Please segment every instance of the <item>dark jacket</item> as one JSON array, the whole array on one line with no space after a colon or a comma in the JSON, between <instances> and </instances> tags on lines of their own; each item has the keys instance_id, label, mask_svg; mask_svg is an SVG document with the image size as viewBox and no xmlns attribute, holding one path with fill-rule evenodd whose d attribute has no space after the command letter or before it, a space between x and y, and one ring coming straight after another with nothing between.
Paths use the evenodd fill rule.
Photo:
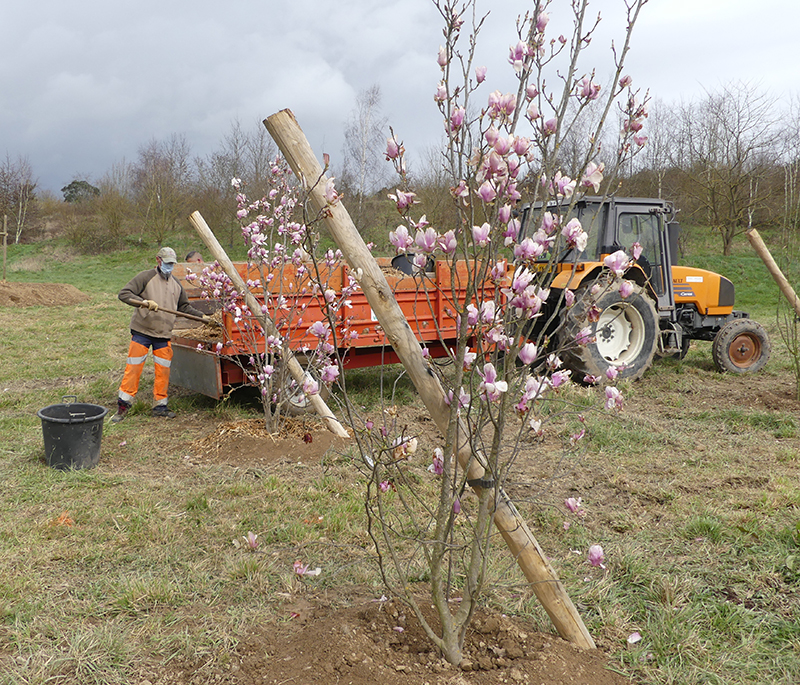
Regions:
<instances>
[{"instance_id":1,"label":"dark jacket","mask_svg":"<svg viewBox=\"0 0 800 685\"><path fill-rule=\"evenodd\" d=\"M161 307L182 312L196 316L203 316L202 312L191 306L184 290L180 283L172 276L165 278L156 267L139 273L121 290L118 296L121 301L133 306L141 300L150 300L155 302ZM176 317L177 316L160 311L152 311L146 308L136 307L131 322L131 330L156 338L170 338Z\"/></svg>"}]
</instances>

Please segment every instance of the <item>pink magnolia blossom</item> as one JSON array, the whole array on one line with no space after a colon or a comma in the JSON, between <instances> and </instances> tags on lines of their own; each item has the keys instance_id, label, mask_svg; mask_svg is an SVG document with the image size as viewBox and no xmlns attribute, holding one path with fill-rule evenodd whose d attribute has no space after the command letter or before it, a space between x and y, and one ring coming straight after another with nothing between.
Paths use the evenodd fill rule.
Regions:
<instances>
[{"instance_id":1,"label":"pink magnolia blossom","mask_svg":"<svg viewBox=\"0 0 800 685\"><path fill-rule=\"evenodd\" d=\"M551 118L543 123L542 128L542 135L551 135L557 132L558 124L558 120L555 118Z\"/></svg>"},{"instance_id":2,"label":"pink magnolia blossom","mask_svg":"<svg viewBox=\"0 0 800 685\"><path fill-rule=\"evenodd\" d=\"M484 399L491 402L495 402L500 400L503 393L507 392L508 388L507 382L498 379L497 371L492 363L488 363L483 366L483 371L479 372L483 380L479 386L479 391Z\"/></svg>"},{"instance_id":3,"label":"pink magnolia blossom","mask_svg":"<svg viewBox=\"0 0 800 685\"><path fill-rule=\"evenodd\" d=\"M488 203L493 201L496 199L497 195L496 191L490 182L487 180L482 183L482 185L478 188L477 193L481 200Z\"/></svg>"},{"instance_id":4,"label":"pink magnolia blossom","mask_svg":"<svg viewBox=\"0 0 800 685\"><path fill-rule=\"evenodd\" d=\"M409 234L408 230L404 225L400 225L395 231L390 232L389 237L391 244L395 246L399 252L404 252L413 245L414 241Z\"/></svg>"},{"instance_id":5,"label":"pink magnolia blossom","mask_svg":"<svg viewBox=\"0 0 800 685\"><path fill-rule=\"evenodd\" d=\"M577 83L577 88L579 97L594 101L599 95L601 87L592 81L590 77L585 77Z\"/></svg>"},{"instance_id":6,"label":"pink magnolia blossom","mask_svg":"<svg viewBox=\"0 0 800 685\"><path fill-rule=\"evenodd\" d=\"M567 383L572 372L569 370L560 370L553 373L550 380L550 384L554 389L559 387Z\"/></svg>"},{"instance_id":7,"label":"pink magnolia blossom","mask_svg":"<svg viewBox=\"0 0 800 685\"><path fill-rule=\"evenodd\" d=\"M317 576L321 574L321 568L311 569L308 564L304 564L298 560L293 563L293 567L294 571L297 575L301 577L308 576Z\"/></svg>"},{"instance_id":8,"label":"pink magnolia blossom","mask_svg":"<svg viewBox=\"0 0 800 685\"><path fill-rule=\"evenodd\" d=\"M487 66L478 66L475 70L475 77L478 84L482 83L485 79L487 71Z\"/></svg>"},{"instance_id":9,"label":"pink magnolia blossom","mask_svg":"<svg viewBox=\"0 0 800 685\"><path fill-rule=\"evenodd\" d=\"M488 300L482 303L480 311L480 321L483 323L491 323L494 321L496 310L496 306L494 300Z\"/></svg>"},{"instance_id":10,"label":"pink magnolia blossom","mask_svg":"<svg viewBox=\"0 0 800 685\"><path fill-rule=\"evenodd\" d=\"M402 212L413 204L417 204L416 194L412 192L405 192L397 189L394 194L389 194L388 197L394 201L395 201L398 211Z\"/></svg>"},{"instance_id":11,"label":"pink magnolia blossom","mask_svg":"<svg viewBox=\"0 0 800 685\"><path fill-rule=\"evenodd\" d=\"M415 254L412 262L417 272L421 272L425 270L427 266L428 258L423 252Z\"/></svg>"},{"instance_id":12,"label":"pink magnolia blossom","mask_svg":"<svg viewBox=\"0 0 800 685\"><path fill-rule=\"evenodd\" d=\"M549 21L549 14L545 12L540 12L537 18L536 26L536 30L540 33L544 31Z\"/></svg>"},{"instance_id":13,"label":"pink magnolia blossom","mask_svg":"<svg viewBox=\"0 0 800 685\"><path fill-rule=\"evenodd\" d=\"M604 555L603 548L599 545L593 545L589 547L587 558L589 562L592 566L598 567L605 569L604 560L605 560Z\"/></svg>"},{"instance_id":14,"label":"pink magnolia blossom","mask_svg":"<svg viewBox=\"0 0 800 685\"><path fill-rule=\"evenodd\" d=\"M530 260L538 258L544 252L544 248L542 244L536 242L532 239L528 237L514 247L514 255L517 259L524 260Z\"/></svg>"},{"instance_id":15,"label":"pink magnolia blossom","mask_svg":"<svg viewBox=\"0 0 800 685\"><path fill-rule=\"evenodd\" d=\"M634 283L628 280L623 280L620 284L619 290L620 296L624 299L630 296L634 291Z\"/></svg>"},{"instance_id":16,"label":"pink magnolia blossom","mask_svg":"<svg viewBox=\"0 0 800 685\"><path fill-rule=\"evenodd\" d=\"M563 176L559 170L554 179L554 188L557 195L569 198L573 195L577 183L578 182L564 175Z\"/></svg>"},{"instance_id":17,"label":"pink magnolia blossom","mask_svg":"<svg viewBox=\"0 0 800 685\"><path fill-rule=\"evenodd\" d=\"M620 79L619 84L621 88L624 88L630 86L632 82L632 78L628 75L625 75Z\"/></svg>"},{"instance_id":18,"label":"pink magnolia blossom","mask_svg":"<svg viewBox=\"0 0 800 685\"><path fill-rule=\"evenodd\" d=\"M531 102L526 111L526 116L530 121L534 121L541 116L538 108L536 103Z\"/></svg>"},{"instance_id":19,"label":"pink magnolia blossom","mask_svg":"<svg viewBox=\"0 0 800 685\"><path fill-rule=\"evenodd\" d=\"M250 531L248 532L244 539L248 546L252 550L256 550L258 546L258 535Z\"/></svg>"},{"instance_id":20,"label":"pink magnolia blossom","mask_svg":"<svg viewBox=\"0 0 800 685\"><path fill-rule=\"evenodd\" d=\"M568 289L564 291L564 298L566 306L569 307L573 306L575 300L575 296L574 291Z\"/></svg>"},{"instance_id":21,"label":"pink magnolia blossom","mask_svg":"<svg viewBox=\"0 0 800 685\"><path fill-rule=\"evenodd\" d=\"M526 88L526 99L531 100L536 97L539 93L538 89L535 84L531 83Z\"/></svg>"},{"instance_id":22,"label":"pink magnolia blossom","mask_svg":"<svg viewBox=\"0 0 800 685\"><path fill-rule=\"evenodd\" d=\"M415 238L415 243L420 250L427 253L432 253L437 244L439 237L435 229L429 227L424 231L417 231Z\"/></svg>"},{"instance_id":23,"label":"pink magnolia blossom","mask_svg":"<svg viewBox=\"0 0 800 685\"><path fill-rule=\"evenodd\" d=\"M520 40L517 44L509 47L509 55L508 60L518 74L521 72L524 65L524 61L530 52L529 47L526 43Z\"/></svg>"},{"instance_id":24,"label":"pink magnolia blossom","mask_svg":"<svg viewBox=\"0 0 800 685\"><path fill-rule=\"evenodd\" d=\"M530 139L524 136L520 136L514 138L512 147L515 154L521 157L525 157L528 153L530 149L531 143Z\"/></svg>"},{"instance_id":25,"label":"pink magnolia blossom","mask_svg":"<svg viewBox=\"0 0 800 685\"><path fill-rule=\"evenodd\" d=\"M398 142L394 136L387 138L386 157L387 160L395 159L400 156L402 150L402 146Z\"/></svg>"},{"instance_id":26,"label":"pink magnolia blossom","mask_svg":"<svg viewBox=\"0 0 800 685\"><path fill-rule=\"evenodd\" d=\"M324 192L324 195L327 202L332 205L337 203L340 197L335 188L334 183L334 178L332 177L327 180Z\"/></svg>"},{"instance_id":27,"label":"pink magnolia blossom","mask_svg":"<svg viewBox=\"0 0 800 685\"><path fill-rule=\"evenodd\" d=\"M438 245L444 254L449 255L454 254L457 248L457 239L453 230L449 230L442 236L438 240Z\"/></svg>"},{"instance_id":28,"label":"pink magnolia blossom","mask_svg":"<svg viewBox=\"0 0 800 685\"><path fill-rule=\"evenodd\" d=\"M634 143L638 146L641 147L645 145L648 139L648 136L644 134L636 134L633 138Z\"/></svg>"},{"instance_id":29,"label":"pink magnolia blossom","mask_svg":"<svg viewBox=\"0 0 800 685\"><path fill-rule=\"evenodd\" d=\"M630 259L626 253L622 250L618 250L605 258L603 264L617 276L621 276L624 274L630 263Z\"/></svg>"},{"instance_id":30,"label":"pink magnolia blossom","mask_svg":"<svg viewBox=\"0 0 800 685\"><path fill-rule=\"evenodd\" d=\"M599 189L603 179L604 163L601 162L600 165L596 165L594 162L590 162L587 166L583 177L581 181L581 187L589 188L589 187L593 188L595 193L599 192Z\"/></svg>"},{"instance_id":31,"label":"pink magnolia blossom","mask_svg":"<svg viewBox=\"0 0 800 685\"><path fill-rule=\"evenodd\" d=\"M610 365L607 369L605 373L606 377L611 381L615 380L618 376L619 371L617 366Z\"/></svg>"},{"instance_id":32,"label":"pink magnolia blossom","mask_svg":"<svg viewBox=\"0 0 800 685\"><path fill-rule=\"evenodd\" d=\"M578 345L584 346L590 343L592 339L592 328L587 326L581 329L575 336L575 340Z\"/></svg>"},{"instance_id":33,"label":"pink magnolia blossom","mask_svg":"<svg viewBox=\"0 0 800 685\"><path fill-rule=\"evenodd\" d=\"M506 277L507 271L507 260L498 260L493 266L491 272L491 278L496 282L502 281Z\"/></svg>"},{"instance_id":34,"label":"pink magnolia blossom","mask_svg":"<svg viewBox=\"0 0 800 685\"><path fill-rule=\"evenodd\" d=\"M457 107L452 112L447 127L448 134L458 131L464 122L466 112L463 107Z\"/></svg>"},{"instance_id":35,"label":"pink magnolia blossom","mask_svg":"<svg viewBox=\"0 0 800 685\"><path fill-rule=\"evenodd\" d=\"M486 140L487 144L493 147L500 136L498 129L494 126L490 126L484 134L484 139Z\"/></svg>"},{"instance_id":36,"label":"pink magnolia blossom","mask_svg":"<svg viewBox=\"0 0 800 685\"><path fill-rule=\"evenodd\" d=\"M467 322L469 326L474 326L478 323L479 312L477 308L474 304L470 303L466 308L467 314Z\"/></svg>"},{"instance_id":37,"label":"pink magnolia blossom","mask_svg":"<svg viewBox=\"0 0 800 685\"><path fill-rule=\"evenodd\" d=\"M434 102L440 103L446 100L448 95L445 82L443 81L438 84L436 92L434 95Z\"/></svg>"},{"instance_id":38,"label":"pink magnolia blossom","mask_svg":"<svg viewBox=\"0 0 800 685\"><path fill-rule=\"evenodd\" d=\"M605 393L606 399L605 406L608 411L612 411L615 409L621 409L623 405L623 395L618 389L612 386L607 386L605 389Z\"/></svg>"},{"instance_id":39,"label":"pink magnolia blossom","mask_svg":"<svg viewBox=\"0 0 800 685\"><path fill-rule=\"evenodd\" d=\"M444 468L444 454L442 449L438 447L434 449L434 454L431 465L428 468L428 472L429 471L435 475L442 475Z\"/></svg>"},{"instance_id":40,"label":"pink magnolia blossom","mask_svg":"<svg viewBox=\"0 0 800 685\"><path fill-rule=\"evenodd\" d=\"M458 186L451 188L451 194L455 197L459 197L463 198L468 197L469 193L469 188L464 180L460 180Z\"/></svg>"},{"instance_id":41,"label":"pink magnolia blossom","mask_svg":"<svg viewBox=\"0 0 800 685\"><path fill-rule=\"evenodd\" d=\"M340 374L339 366L335 364L330 364L323 367L321 374L321 379L323 383L330 384L336 381Z\"/></svg>"},{"instance_id":42,"label":"pink magnolia blossom","mask_svg":"<svg viewBox=\"0 0 800 685\"><path fill-rule=\"evenodd\" d=\"M496 140L493 146L495 151L500 155L504 156L508 154L512 147L511 141L507 137L499 136Z\"/></svg>"},{"instance_id":43,"label":"pink magnolia blossom","mask_svg":"<svg viewBox=\"0 0 800 685\"><path fill-rule=\"evenodd\" d=\"M477 357L477 353L469 350L468 349L465 353L463 365L465 370L469 371L474 363Z\"/></svg>"},{"instance_id":44,"label":"pink magnolia blossom","mask_svg":"<svg viewBox=\"0 0 800 685\"><path fill-rule=\"evenodd\" d=\"M480 226L473 226L472 232L473 240L477 246L484 247L490 243L490 237L491 227L489 223L485 223Z\"/></svg>"},{"instance_id":45,"label":"pink magnolia blossom","mask_svg":"<svg viewBox=\"0 0 800 685\"><path fill-rule=\"evenodd\" d=\"M583 230L580 222L577 218L573 218L566 224L562 230L562 236L566 239L569 246L574 248L581 252L585 250L588 242L588 234Z\"/></svg>"},{"instance_id":46,"label":"pink magnolia blossom","mask_svg":"<svg viewBox=\"0 0 800 685\"><path fill-rule=\"evenodd\" d=\"M453 505L453 510L456 515L458 515L461 511L461 505L460 500L457 496L454 500Z\"/></svg>"},{"instance_id":47,"label":"pink magnolia blossom","mask_svg":"<svg viewBox=\"0 0 800 685\"><path fill-rule=\"evenodd\" d=\"M550 235L557 228L558 224L558 217L553 215L551 212L545 212L542 217L541 229L548 235Z\"/></svg>"},{"instance_id":48,"label":"pink magnolia blossom","mask_svg":"<svg viewBox=\"0 0 800 685\"><path fill-rule=\"evenodd\" d=\"M391 486L389 482L387 481L382 481L379 485L381 492L385 493L390 490Z\"/></svg>"},{"instance_id":49,"label":"pink magnolia blossom","mask_svg":"<svg viewBox=\"0 0 800 685\"><path fill-rule=\"evenodd\" d=\"M444 46L440 46L437 57L437 62L439 66L443 69L447 65L448 59L447 50Z\"/></svg>"},{"instance_id":50,"label":"pink magnolia blossom","mask_svg":"<svg viewBox=\"0 0 800 685\"><path fill-rule=\"evenodd\" d=\"M329 333L329 327L321 321L316 321L309 327L308 332L311 334L321 339L326 339Z\"/></svg>"},{"instance_id":51,"label":"pink magnolia blossom","mask_svg":"<svg viewBox=\"0 0 800 685\"><path fill-rule=\"evenodd\" d=\"M643 250L642 246L638 242L634 242L632 246L632 254L634 260L638 260L641 255Z\"/></svg>"},{"instance_id":52,"label":"pink magnolia blossom","mask_svg":"<svg viewBox=\"0 0 800 685\"><path fill-rule=\"evenodd\" d=\"M304 395L310 396L315 395L319 393L319 385L317 381L307 376L305 376L302 387Z\"/></svg>"},{"instance_id":53,"label":"pink magnolia blossom","mask_svg":"<svg viewBox=\"0 0 800 685\"><path fill-rule=\"evenodd\" d=\"M566 507L569 511L573 513L577 513L581 507L582 503L582 498L575 498L571 497L566 499L564 503Z\"/></svg>"},{"instance_id":54,"label":"pink magnolia blossom","mask_svg":"<svg viewBox=\"0 0 800 685\"><path fill-rule=\"evenodd\" d=\"M535 360L538 354L537 346L533 342L528 342L521 347L518 354L518 358L523 364L528 365L532 364Z\"/></svg>"},{"instance_id":55,"label":"pink magnolia blossom","mask_svg":"<svg viewBox=\"0 0 800 685\"><path fill-rule=\"evenodd\" d=\"M498 211L498 219L502 224L507 224L511 218L511 205L505 203Z\"/></svg>"},{"instance_id":56,"label":"pink magnolia blossom","mask_svg":"<svg viewBox=\"0 0 800 685\"><path fill-rule=\"evenodd\" d=\"M491 119L501 119L510 116L514 111L516 107L516 96L513 92L504 94L499 91L495 91L488 97L488 114Z\"/></svg>"}]
</instances>

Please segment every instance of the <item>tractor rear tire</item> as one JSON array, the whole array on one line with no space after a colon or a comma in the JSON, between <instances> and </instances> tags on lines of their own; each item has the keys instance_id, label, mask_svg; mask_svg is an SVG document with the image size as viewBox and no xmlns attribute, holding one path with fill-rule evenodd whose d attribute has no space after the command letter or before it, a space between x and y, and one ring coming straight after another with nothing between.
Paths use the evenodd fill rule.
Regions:
<instances>
[{"instance_id":1,"label":"tractor rear tire","mask_svg":"<svg viewBox=\"0 0 800 685\"><path fill-rule=\"evenodd\" d=\"M771 346L765 329L758 323L749 319L735 319L727 324L717 333L712 346L712 353L714 364L719 371L740 374L755 373L761 370L766 364L770 356Z\"/></svg>"},{"instance_id":2,"label":"tractor rear tire","mask_svg":"<svg viewBox=\"0 0 800 685\"><path fill-rule=\"evenodd\" d=\"M620 281L605 286L601 285L603 289L595 298L590 293L593 283L581 287L576 293L576 302L574 306L563 311L561 333L559 339L564 364L573 371L576 380L580 381L586 376L603 377L610 366L617 367L619 379L639 379L652 364L660 335L658 314L652 300L640 286L635 286L632 294L624 299L619 292ZM576 344L576 336L587 327L591 330L592 341L584 345ZM591 323L589 315L593 303L599 314L597 321Z\"/></svg>"}]
</instances>

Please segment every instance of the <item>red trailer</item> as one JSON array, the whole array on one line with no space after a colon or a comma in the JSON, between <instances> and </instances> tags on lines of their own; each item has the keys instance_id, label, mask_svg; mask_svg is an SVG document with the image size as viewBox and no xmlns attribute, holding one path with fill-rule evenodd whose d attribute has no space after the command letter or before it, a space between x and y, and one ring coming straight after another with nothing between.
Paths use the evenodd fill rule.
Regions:
<instances>
[{"instance_id":1,"label":"red trailer","mask_svg":"<svg viewBox=\"0 0 800 685\"><path fill-rule=\"evenodd\" d=\"M430 260L426 272L413 274L409 260L403 257L377 259L387 281L417 338L428 350L431 357L442 357L456 344L456 325L452 297L454 293L462 303L466 299L467 265L460 262L453 274L449 263ZM176 330L172 342L174 354L170 380L173 384L218 399L229 389L248 384L249 358L255 353L264 353L264 336L255 337L249 333L247 320L237 323L229 312L223 311L220 338L213 340L197 340L190 330ZM346 370L400 362L362 292L358 290L349 298L350 306L342 309L336 324L336 339ZM290 347L297 354L317 346L319 339L308 331L317 320L327 323L318 297L297 276L292 265L284 267L282 282L267 284L270 294L286 296L288 309L296 313L291 323L281 327L281 333L289 336ZM181 282L194 306L210 313L213 303L203 299L196 281L186 281L186 274L198 264L177 264L173 273ZM344 265L334 268L325 280L327 287L339 293L348 279L348 267ZM245 280L258 280L258 273L244 263L236 263L236 268ZM255 290L254 294L263 304L264 290ZM345 329L356 332L358 337L348 337L343 334Z\"/></svg>"}]
</instances>

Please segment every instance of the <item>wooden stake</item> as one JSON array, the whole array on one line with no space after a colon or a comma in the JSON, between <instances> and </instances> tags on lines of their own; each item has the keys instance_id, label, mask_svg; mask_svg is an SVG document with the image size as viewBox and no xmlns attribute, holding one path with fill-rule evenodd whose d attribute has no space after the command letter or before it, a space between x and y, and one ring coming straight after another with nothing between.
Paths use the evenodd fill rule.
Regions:
<instances>
[{"instance_id":1,"label":"wooden stake","mask_svg":"<svg viewBox=\"0 0 800 685\"><path fill-rule=\"evenodd\" d=\"M775 261L756 229L750 229L745 232L753 248L762 260L775 281L778 285L780 290L794 309L798 316L800 316L800 300L792 287Z\"/></svg>"},{"instance_id":2,"label":"wooden stake","mask_svg":"<svg viewBox=\"0 0 800 685\"><path fill-rule=\"evenodd\" d=\"M6 272L7 250L7 215L4 214L3 219L3 282L7 281L6 280Z\"/></svg>"},{"instance_id":3,"label":"wooden stake","mask_svg":"<svg viewBox=\"0 0 800 685\"><path fill-rule=\"evenodd\" d=\"M313 208L325 216L326 226L350 266L350 273L356 277L387 338L402 362L433 419L441 431L446 434L450 412L445 400L445 393L437 378L429 370L418 342L407 322L383 274L341 202L328 206L324 193L327 180L306 138L290 110L284 110L269 117L263 122L297 177L309 191ZM589 649L596 647L582 620L535 538L502 488L495 504L494 522L560 635L580 648ZM468 472L470 480L481 479L485 470L472 453L466 431L462 429L457 441L459 462Z\"/></svg>"},{"instance_id":4,"label":"wooden stake","mask_svg":"<svg viewBox=\"0 0 800 685\"><path fill-rule=\"evenodd\" d=\"M245 295L246 304L252 313L257 316L264 330L270 335L279 336L278 331L271 317L261 314L261 304L249 290L223 248L199 212L196 211L188 218L214 257L234 284L237 290ZM338 420L319 394L308 395L309 401L316 412L323 420L330 431L339 437L350 438L349 434ZM293 378L301 387L305 379L305 370L291 352L287 362L288 371Z\"/></svg>"}]
</instances>

